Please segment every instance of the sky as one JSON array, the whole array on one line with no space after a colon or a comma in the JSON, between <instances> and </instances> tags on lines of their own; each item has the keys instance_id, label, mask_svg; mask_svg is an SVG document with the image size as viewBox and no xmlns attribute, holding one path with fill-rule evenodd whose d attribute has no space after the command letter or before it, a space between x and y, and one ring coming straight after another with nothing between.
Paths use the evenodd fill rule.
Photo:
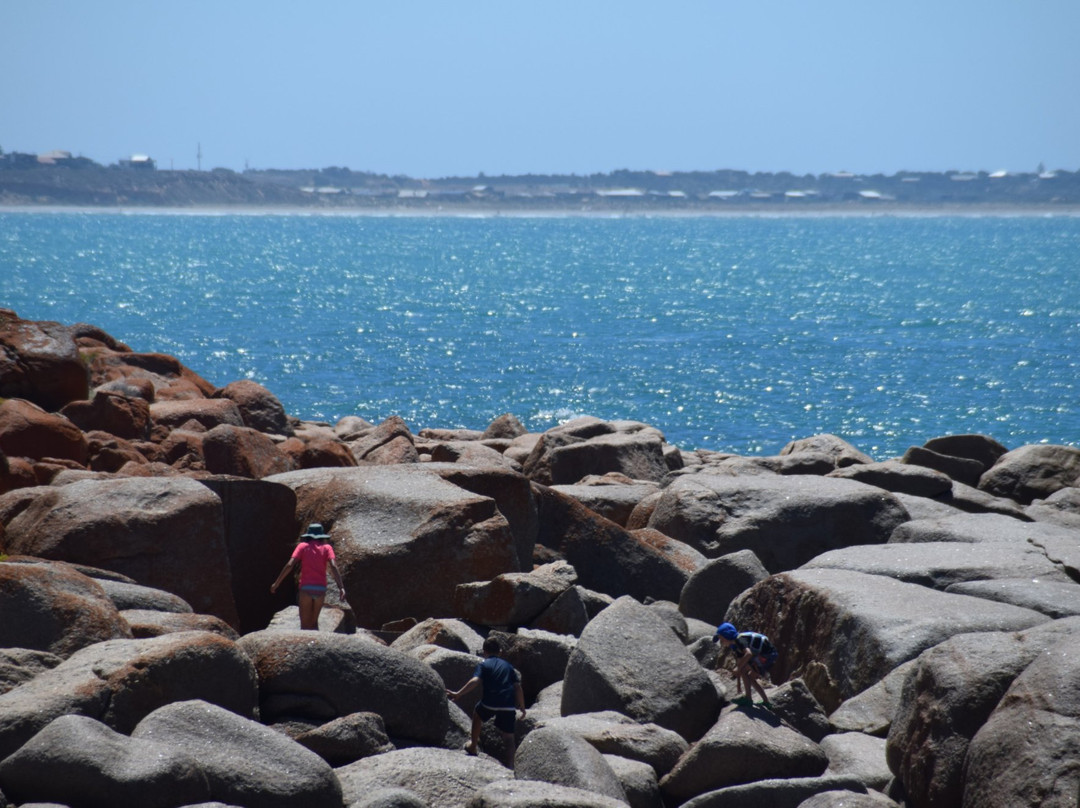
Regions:
<instances>
[{"instance_id":1,"label":"sky","mask_svg":"<svg viewBox=\"0 0 1080 808\"><path fill-rule=\"evenodd\" d=\"M756 172L891 174L900 171L1080 169L1080 0L795 0L642 2L638 0L588 0L416 2L233 0L0 0L0 150L40 153L60 148L107 165L137 153L154 157L159 169L315 169L333 166L411 177L606 173L620 169L667 171L734 169Z\"/></svg>"}]
</instances>

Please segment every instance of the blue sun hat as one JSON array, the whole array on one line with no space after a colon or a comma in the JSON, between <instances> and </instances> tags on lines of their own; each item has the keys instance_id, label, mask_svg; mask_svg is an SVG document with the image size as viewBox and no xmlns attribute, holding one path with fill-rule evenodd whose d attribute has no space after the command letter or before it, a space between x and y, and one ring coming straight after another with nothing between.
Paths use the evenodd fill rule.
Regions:
<instances>
[{"instance_id":1,"label":"blue sun hat","mask_svg":"<svg viewBox=\"0 0 1080 808\"><path fill-rule=\"evenodd\" d=\"M713 638L713 642L717 642L722 637L730 641L734 641L737 637L738 633L736 628L732 623L726 622L719 625Z\"/></svg>"},{"instance_id":2,"label":"blue sun hat","mask_svg":"<svg viewBox=\"0 0 1080 808\"><path fill-rule=\"evenodd\" d=\"M325 533L322 523L310 523L305 533L301 535L300 539L326 540L331 537Z\"/></svg>"}]
</instances>

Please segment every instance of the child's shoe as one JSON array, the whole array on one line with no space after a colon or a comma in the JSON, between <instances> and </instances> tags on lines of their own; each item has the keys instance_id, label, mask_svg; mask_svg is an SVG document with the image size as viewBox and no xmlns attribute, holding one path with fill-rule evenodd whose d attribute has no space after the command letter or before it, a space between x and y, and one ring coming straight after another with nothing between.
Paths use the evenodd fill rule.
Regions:
<instances>
[{"instance_id":1,"label":"child's shoe","mask_svg":"<svg viewBox=\"0 0 1080 808\"><path fill-rule=\"evenodd\" d=\"M758 703L758 707L759 706L771 712L773 711L773 707L771 703L768 699L766 699Z\"/></svg>"},{"instance_id":2,"label":"child's shoe","mask_svg":"<svg viewBox=\"0 0 1080 808\"><path fill-rule=\"evenodd\" d=\"M742 707L748 707L752 706L752 702L751 697L741 696L731 700L733 704Z\"/></svg>"}]
</instances>

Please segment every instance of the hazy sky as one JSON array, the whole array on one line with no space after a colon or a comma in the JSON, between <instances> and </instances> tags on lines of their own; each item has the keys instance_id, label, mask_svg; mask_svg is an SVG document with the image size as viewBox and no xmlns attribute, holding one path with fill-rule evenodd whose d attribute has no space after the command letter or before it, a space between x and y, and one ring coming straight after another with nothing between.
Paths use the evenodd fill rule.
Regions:
<instances>
[{"instance_id":1,"label":"hazy sky","mask_svg":"<svg viewBox=\"0 0 1080 808\"><path fill-rule=\"evenodd\" d=\"M107 164L135 153L150 154L161 168L194 169L200 143L203 168L318 168L330 166L423 177L478 174L585 173L630 169L893 173L899 170L989 170L1080 169L1080 0L728 0L659 2L569 0L474 2L211 0L69 0L0 0L0 149L37 152L61 148Z\"/></svg>"}]
</instances>

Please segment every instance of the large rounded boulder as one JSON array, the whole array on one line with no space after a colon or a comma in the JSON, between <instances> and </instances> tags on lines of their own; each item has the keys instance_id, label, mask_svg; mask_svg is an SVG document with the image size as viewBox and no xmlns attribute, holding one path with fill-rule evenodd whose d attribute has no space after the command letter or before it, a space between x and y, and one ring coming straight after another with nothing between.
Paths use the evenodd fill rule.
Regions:
<instances>
[{"instance_id":1,"label":"large rounded boulder","mask_svg":"<svg viewBox=\"0 0 1080 808\"><path fill-rule=\"evenodd\" d=\"M999 497L1006 497L1027 505L1038 499L1043 499L1064 488L1077 485L1080 480L1080 447L1036 444L1023 446L1003 454L980 478L978 488Z\"/></svg>"},{"instance_id":2,"label":"large rounded boulder","mask_svg":"<svg viewBox=\"0 0 1080 808\"><path fill-rule=\"evenodd\" d=\"M289 808L300 805L316 808L339 808L342 804L341 787L331 767L322 758L285 735L254 721L204 701L192 700L165 705L148 715L133 729L132 740L170 749L195 759L209 786L211 798L222 803L260 808Z\"/></svg>"},{"instance_id":3,"label":"large rounded boulder","mask_svg":"<svg viewBox=\"0 0 1080 808\"><path fill-rule=\"evenodd\" d=\"M262 719L268 723L295 718L324 721L359 712L373 712L382 716L388 735L428 744L441 744L449 725L449 715L444 683L432 669L411 655L392 649L362 635L346 635L306 631L268 630L245 635L238 643L251 658L258 675Z\"/></svg>"},{"instance_id":4,"label":"large rounded boulder","mask_svg":"<svg viewBox=\"0 0 1080 808\"><path fill-rule=\"evenodd\" d=\"M134 740L89 717L66 715L55 719L16 752L0 763L0 786L5 794L23 803L53 802L73 806L123 804L151 808L169 808L208 801L212 793L196 758L184 752L156 742Z\"/></svg>"},{"instance_id":5,"label":"large rounded boulder","mask_svg":"<svg viewBox=\"0 0 1080 808\"><path fill-rule=\"evenodd\" d=\"M714 727L680 759L676 765L660 782L665 797L677 804L703 793L727 787L770 778L812 777L822 774L828 766L828 757L818 745L763 710L757 711L730 708L726 710Z\"/></svg>"},{"instance_id":6,"label":"large rounded boulder","mask_svg":"<svg viewBox=\"0 0 1080 808\"><path fill-rule=\"evenodd\" d=\"M37 460L48 459L66 460L84 466L88 459L89 445L81 429L64 416L50 413L30 401L18 399L0 399L0 451L11 457L23 457Z\"/></svg>"},{"instance_id":7,"label":"large rounded boulder","mask_svg":"<svg viewBox=\"0 0 1080 808\"><path fill-rule=\"evenodd\" d=\"M1072 634L1044 651L1015 679L989 719L972 739L964 766L964 808L1003 808L1022 805L1072 805L1080 792L1080 768L1076 765L1080 755L1080 634Z\"/></svg>"},{"instance_id":8,"label":"large rounded boulder","mask_svg":"<svg viewBox=\"0 0 1080 808\"><path fill-rule=\"evenodd\" d=\"M57 411L69 402L87 398L89 391L89 376L86 365L81 360L72 329L55 322L22 320L13 310L0 309L0 399L23 398L51 411Z\"/></svg>"},{"instance_id":9,"label":"large rounded boulder","mask_svg":"<svg viewBox=\"0 0 1080 808\"><path fill-rule=\"evenodd\" d=\"M100 642L77 651L65 661L0 696L0 758L9 755L54 719L70 713L92 717L122 733L129 733L142 718L159 707L177 701L202 698L240 715L254 716L257 708L257 681L251 661L234 642L217 634L204 632L181 632L148 639L123 639Z\"/></svg>"},{"instance_id":10,"label":"large rounded boulder","mask_svg":"<svg viewBox=\"0 0 1080 808\"><path fill-rule=\"evenodd\" d=\"M490 579L502 573L522 569L510 527L494 499L468 492L417 464L398 465L371 465L354 468L324 468L290 472L266 479L292 487L297 496L297 513L302 522L320 522L329 532L359 625L375 628L402 617L427 618L454 614L455 589L459 583Z\"/></svg>"},{"instance_id":11,"label":"large rounded boulder","mask_svg":"<svg viewBox=\"0 0 1080 808\"><path fill-rule=\"evenodd\" d=\"M141 584L177 594L197 611L215 615L235 626L238 620L231 587L231 573L224 537L221 500L200 482L184 478L122 478L114 479L86 479L62 486L35 489L35 496L6 526L6 552L86 564L121 573Z\"/></svg>"},{"instance_id":12,"label":"large rounded boulder","mask_svg":"<svg viewBox=\"0 0 1080 808\"><path fill-rule=\"evenodd\" d=\"M97 582L64 563L17 557L0 563L0 647L36 649L65 657L84 647L107 640L131 637L131 631L111 599Z\"/></svg>"},{"instance_id":13,"label":"large rounded boulder","mask_svg":"<svg viewBox=\"0 0 1080 808\"><path fill-rule=\"evenodd\" d=\"M653 723L676 732L688 740L696 740L713 724L720 708L720 698L709 676L664 619L657 612L628 597L621 597L591 621L579 639L566 667L562 697L562 713L566 715L614 710L640 721Z\"/></svg>"}]
</instances>

